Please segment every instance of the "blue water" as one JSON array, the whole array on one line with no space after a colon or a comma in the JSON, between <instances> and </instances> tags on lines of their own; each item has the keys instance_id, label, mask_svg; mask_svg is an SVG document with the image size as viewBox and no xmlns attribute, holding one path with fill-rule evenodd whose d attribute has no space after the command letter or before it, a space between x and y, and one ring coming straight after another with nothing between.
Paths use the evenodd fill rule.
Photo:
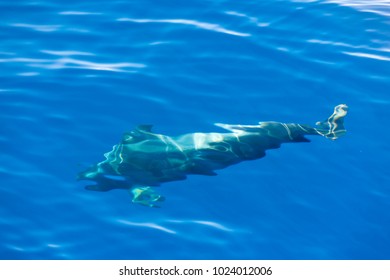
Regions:
<instances>
[{"instance_id":1,"label":"blue water","mask_svg":"<svg viewBox=\"0 0 390 280\"><path fill-rule=\"evenodd\" d=\"M390 114L390 5L384 1L286 1L176 1L172 0L84 1L20 1L1 0L0 5L0 259L390 259L390 196L389 151L390 136L388 125ZM90 165L103 160L103 154L120 140L122 134L140 124L153 124L156 132L172 135L198 131L222 131L212 123L254 124L269 120L312 124L329 116L334 105L347 103L350 110L345 122L348 135L334 142L321 137L311 137L312 143L291 144L268 152L266 158L241 163L219 171L217 177L191 176L186 180L163 184L158 191L167 198L162 208L148 208L133 204L127 192L119 190L102 193L84 190L85 182L76 182L76 174Z\"/></svg>"}]
</instances>

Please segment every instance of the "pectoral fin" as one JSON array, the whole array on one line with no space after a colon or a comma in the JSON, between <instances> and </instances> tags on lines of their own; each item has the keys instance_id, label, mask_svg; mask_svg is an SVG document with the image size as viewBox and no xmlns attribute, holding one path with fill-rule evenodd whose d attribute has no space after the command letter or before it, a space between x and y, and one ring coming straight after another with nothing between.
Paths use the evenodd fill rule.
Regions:
<instances>
[{"instance_id":1,"label":"pectoral fin","mask_svg":"<svg viewBox=\"0 0 390 280\"><path fill-rule=\"evenodd\" d=\"M133 196L132 202L146 206L158 208L161 207L155 203L161 202L165 200L165 198L157 193L156 193L152 187L136 187L131 189L130 190L130 191Z\"/></svg>"}]
</instances>

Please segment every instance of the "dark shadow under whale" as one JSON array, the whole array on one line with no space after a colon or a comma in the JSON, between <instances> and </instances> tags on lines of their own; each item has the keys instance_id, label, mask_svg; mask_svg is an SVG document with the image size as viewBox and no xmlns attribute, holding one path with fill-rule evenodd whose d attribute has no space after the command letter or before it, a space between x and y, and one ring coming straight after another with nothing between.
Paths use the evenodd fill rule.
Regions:
<instances>
[{"instance_id":1,"label":"dark shadow under whale","mask_svg":"<svg viewBox=\"0 0 390 280\"><path fill-rule=\"evenodd\" d=\"M261 122L257 125L243 125L215 124L229 131L228 133L193 133L172 137L151 132L152 125L142 125L123 135L121 142L113 147L112 151L105 154L106 160L96 164L84 171L78 174L78 180L88 180L95 181L95 185L86 186L87 190L104 191L115 189L127 189L133 196L133 202L152 207L157 207L156 203L165 200L162 196L156 193L153 187L158 186L162 183L166 182L186 179L187 175L194 174L212 176L217 175L214 171L247 160L252 160L264 157L266 150L279 148L282 143L311 142L304 136L309 135L320 135L333 140L345 134L343 121L349 107L343 104L335 107L334 112L326 121L317 122L315 127L301 124L274 122Z\"/></svg>"}]
</instances>

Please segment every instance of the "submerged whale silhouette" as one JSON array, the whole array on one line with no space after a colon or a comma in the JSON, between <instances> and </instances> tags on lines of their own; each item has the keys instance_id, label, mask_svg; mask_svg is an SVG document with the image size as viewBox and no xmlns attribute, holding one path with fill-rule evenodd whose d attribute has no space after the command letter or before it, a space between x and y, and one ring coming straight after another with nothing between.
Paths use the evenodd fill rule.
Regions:
<instances>
[{"instance_id":1,"label":"submerged whale silhouette","mask_svg":"<svg viewBox=\"0 0 390 280\"><path fill-rule=\"evenodd\" d=\"M264 157L266 150L279 148L282 143L299 142L310 142L304 135L320 135L333 140L345 134L343 121L348 109L347 105L342 104L335 107L332 115L325 121L316 123L316 127L301 124L274 122L261 122L257 125L234 125L217 123L216 125L230 131L229 133L193 133L172 137L160 134L156 134L151 131L152 125L141 125L130 132L124 134L121 142L113 147L112 151L105 154L106 160L96 164L86 170L78 174L78 180L88 180L95 181L95 185L86 186L87 190L104 191L115 189L127 189L133 196L132 202L152 207L158 207L157 203L163 201L165 198L155 192L154 187L166 182L186 179L186 175L197 174L211 176L217 175L214 171L247 160L252 160Z\"/></svg>"}]
</instances>

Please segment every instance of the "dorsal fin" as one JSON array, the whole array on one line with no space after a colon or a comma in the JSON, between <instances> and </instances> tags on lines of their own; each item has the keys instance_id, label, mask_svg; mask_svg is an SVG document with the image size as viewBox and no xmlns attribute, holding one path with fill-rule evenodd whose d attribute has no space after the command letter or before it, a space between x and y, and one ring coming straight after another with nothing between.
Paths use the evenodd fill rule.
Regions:
<instances>
[{"instance_id":1,"label":"dorsal fin","mask_svg":"<svg viewBox=\"0 0 390 280\"><path fill-rule=\"evenodd\" d=\"M124 133L122 139L122 144L126 144L135 143L143 140L150 136L152 125L139 125L133 130L129 132Z\"/></svg>"},{"instance_id":2,"label":"dorsal fin","mask_svg":"<svg viewBox=\"0 0 390 280\"><path fill-rule=\"evenodd\" d=\"M144 124L145 125L141 125L137 126L137 130L144 132L152 132L151 130L153 126L154 125L150 125Z\"/></svg>"}]
</instances>

